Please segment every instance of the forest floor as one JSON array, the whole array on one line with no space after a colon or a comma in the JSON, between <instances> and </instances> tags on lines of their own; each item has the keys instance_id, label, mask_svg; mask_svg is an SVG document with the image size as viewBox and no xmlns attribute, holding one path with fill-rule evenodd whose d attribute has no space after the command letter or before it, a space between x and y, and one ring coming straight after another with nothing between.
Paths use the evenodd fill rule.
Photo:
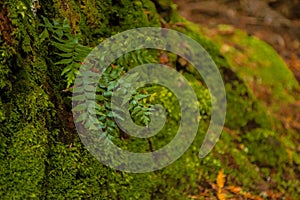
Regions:
<instances>
[{"instance_id":1,"label":"forest floor","mask_svg":"<svg viewBox=\"0 0 300 200\"><path fill-rule=\"evenodd\" d=\"M249 35L253 35L266 42L273 47L284 60L295 76L300 84L300 17L291 15L288 17L278 9L274 8L263 1L255 0L251 1L253 7L251 8L241 5L240 1L210 0L209 1L205 0L173 0L178 6L179 13L187 19L209 29L208 34L214 35L219 33L218 25L225 24L232 26L233 30L237 28L246 31ZM294 93L296 101L288 105L282 107L276 114L280 120L283 126L287 129L291 128L300 133L300 115L299 111L300 105L300 89ZM270 99L270 96L263 94L255 94L264 98L260 99L266 102Z\"/></svg>"}]
</instances>

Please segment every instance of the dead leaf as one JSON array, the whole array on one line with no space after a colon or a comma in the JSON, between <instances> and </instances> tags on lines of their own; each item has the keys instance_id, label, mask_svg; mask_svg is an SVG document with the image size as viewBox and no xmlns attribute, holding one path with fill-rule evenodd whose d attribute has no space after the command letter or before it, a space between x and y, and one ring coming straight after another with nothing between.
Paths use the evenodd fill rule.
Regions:
<instances>
[{"instance_id":1,"label":"dead leaf","mask_svg":"<svg viewBox=\"0 0 300 200\"><path fill-rule=\"evenodd\" d=\"M227 190L235 194L239 194L241 190L241 188L239 187L233 186L229 186L225 188L227 189Z\"/></svg>"},{"instance_id":2,"label":"dead leaf","mask_svg":"<svg viewBox=\"0 0 300 200\"><path fill-rule=\"evenodd\" d=\"M225 179L226 175L224 174L224 170L223 169L219 171L218 175L216 180L218 188L223 188L225 183Z\"/></svg>"},{"instance_id":3,"label":"dead leaf","mask_svg":"<svg viewBox=\"0 0 300 200\"><path fill-rule=\"evenodd\" d=\"M169 62L169 56L168 58L167 54L163 53L161 53L159 58L159 62L162 64L165 64Z\"/></svg>"},{"instance_id":4,"label":"dead leaf","mask_svg":"<svg viewBox=\"0 0 300 200\"><path fill-rule=\"evenodd\" d=\"M223 193L222 193L221 189L220 189L217 194L217 196L218 200L226 200L225 194Z\"/></svg>"}]
</instances>

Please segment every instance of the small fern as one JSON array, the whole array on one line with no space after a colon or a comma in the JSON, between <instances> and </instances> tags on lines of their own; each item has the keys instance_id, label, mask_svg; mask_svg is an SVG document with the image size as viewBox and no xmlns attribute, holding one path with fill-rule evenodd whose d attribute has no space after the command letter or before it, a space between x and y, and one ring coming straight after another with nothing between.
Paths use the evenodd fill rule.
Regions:
<instances>
[{"instance_id":1,"label":"small fern","mask_svg":"<svg viewBox=\"0 0 300 200\"><path fill-rule=\"evenodd\" d=\"M73 97L73 111L77 117L75 122L82 125L86 130L95 130L102 129L102 137L109 138L109 141L117 137L120 131L114 119L116 117L123 121L124 111L112 111L111 104L111 100L114 88L119 87L118 82L121 76L124 71L122 67L112 65L115 67L110 66L100 75L92 71L83 71L77 78L73 91L75 95ZM150 117L149 115L151 108L149 103L146 103L146 98L150 95L144 94L138 90L133 93L129 98L129 110L133 119L137 124L144 125L148 125L150 121ZM128 96L123 99L128 101ZM96 93L93 91L96 86ZM91 84L87 84L88 81Z\"/></svg>"},{"instance_id":2,"label":"small fern","mask_svg":"<svg viewBox=\"0 0 300 200\"><path fill-rule=\"evenodd\" d=\"M78 76L81 63L88 55L92 49L79 43L80 35L74 35L69 24L67 19L60 23L56 21L50 22L47 18L43 18L43 23L38 26L44 28L39 37L41 43L46 42L55 48L54 52L57 56L56 66L60 66L64 67L61 73L66 79L68 89L73 84L76 78L76 84L73 89L73 113L75 113L75 122L83 126L88 130L97 130L102 129L103 132L101 137L110 141L119 135L120 131L114 119L115 116L122 120L123 112L113 112L111 106L111 99L114 88L118 85L118 81L122 74L133 66L144 63L155 62L155 56L146 56L148 51L138 51L129 53L125 55L114 64L110 66L100 75L92 70L93 66L90 70L86 70ZM143 93L142 90L135 91L129 99L129 110L134 121L138 124L147 126L150 122L150 118L151 104L147 100L148 94ZM95 60L96 64L100 60ZM92 61L89 56L89 61ZM96 93L93 89L96 88Z\"/></svg>"},{"instance_id":3,"label":"small fern","mask_svg":"<svg viewBox=\"0 0 300 200\"><path fill-rule=\"evenodd\" d=\"M54 20L53 25L47 18L43 18L44 24L40 25L45 27L44 31L41 33L40 38L42 41L49 37L49 31L51 34L51 45L55 47L57 51L56 53L60 59L60 60L55 63L55 65L64 66L61 75L65 77L67 84L67 89L73 84L77 74L79 70L80 64L84 59L90 52L92 48L79 44L79 40L80 36L78 35L72 35L72 31L67 19L64 20L62 24L55 21Z\"/></svg>"},{"instance_id":4,"label":"small fern","mask_svg":"<svg viewBox=\"0 0 300 200\"><path fill-rule=\"evenodd\" d=\"M59 61L54 64L57 65L61 65L65 66L61 74L62 75L66 76L67 88L71 87L70 86L74 81L78 72L80 65L80 64L89 53L91 50L90 48L82 45L78 43L78 37L74 37L70 34L66 34L67 38L66 40L58 38L56 38L57 42L52 41L52 45L56 47L60 52L56 54L62 58L60 61Z\"/></svg>"},{"instance_id":5,"label":"small fern","mask_svg":"<svg viewBox=\"0 0 300 200\"><path fill-rule=\"evenodd\" d=\"M92 71L87 70L82 72L77 78L73 92L74 92L73 101L73 111L77 117L75 122L81 124L85 129L90 130L94 130L103 129L102 137L111 139L114 137L112 135L117 136L113 133L118 133L118 129L113 119L115 115L112 113L111 109L110 100L112 95L112 91L116 85L121 73L124 70L121 68L111 69L112 68L103 73L101 78L99 82L100 75ZM96 86L96 94L94 89Z\"/></svg>"}]
</instances>

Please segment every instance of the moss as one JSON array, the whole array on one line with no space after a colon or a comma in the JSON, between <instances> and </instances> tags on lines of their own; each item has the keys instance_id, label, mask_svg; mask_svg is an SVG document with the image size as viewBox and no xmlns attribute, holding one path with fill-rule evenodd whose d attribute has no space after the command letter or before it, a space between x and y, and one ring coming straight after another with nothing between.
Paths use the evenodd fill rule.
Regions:
<instances>
[{"instance_id":1,"label":"moss","mask_svg":"<svg viewBox=\"0 0 300 200\"><path fill-rule=\"evenodd\" d=\"M175 14L174 19L171 23L174 29L186 34L201 44L204 49L208 52L216 64L219 68L225 84L228 105L227 110L226 126L230 128L237 129L239 128L250 129L257 127L269 128L270 130L272 127L272 118L268 114L263 111L263 108L260 104L256 99L246 82L242 78L244 77L233 71L234 69L231 63L227 61L228 59L222 55L217 45L203 35L201 29L197 26L185 20L181 17ZM203 79L194 71L190 71L194 76L201 80ZM182 26L176 26L179 22L185 24Z\"/></svg>"},{"instance_id":2,"label":"moss","mask_svg":"<svg viewBox=\"0 0 300 200\"><path fill-rule=\"evenodd\" d=\"M299 86L294 76L282 59L271 46L264 42L253 36L249 36L243 31L224 25L220 25L219 28L220 34L213 36L212 39L216 42L233 70L254 90L254 94L258 95L262 92L268 92L268 96L272 96L273 100L269 100L275 104L277 102L291 102L294 100L293 93L295 89ZM234 30L227 34L223 34L221 33L223 29L227 29ZM265 88L268 91L264 91Z\"/></svg>"},{"instance_id":3,"label":"moss","mask_svg":"<svg viewBox=\"0 0 300 200\"><path fill-rule=\"evenodd\" d=\"M262 129L256 129L250 132L249 132L243 136L245 145L248 150L247 151L252 155L250 159L252 163L257 161L258 165L265 166L274 167L277 165L281 165L285 163L288 163L288 156L286 150L283 146L283 145L278 138L278 136L274 132Z\"/></svg>"},{"instance_id":4,"label":"moss","mask_svg":"<svg viewBox=\"0 0 300 200\"><path fill-rule=\"evenodd\" d=\"M260 191L256 184L264 183L270 175L274 181L274 190L285 190L297 195L297 177L292 170L294 162L299 164L299 157L285 150L289 144L297 145L288 138L282 143L280 138L272 129L271 121L249 88L247 71L235 72L239 68L229 59L230 55L220 53L217 45L200 33L200 29L179 16L174 5L166 1L131 1L127 0L117 1L80 1L68 0L40 1L41 5L36 17L30 12L30 1L5 1L14 31L12 35L15 42L12 46L5 42L1 45L0 84L0 160L0 196L4 199L25 199L29 198L44 199L185 199L190 195L199 194L200 187L210 188L209 184L215 181L219 170L224 169L228 176L228 184L235 184L254 192ZM66 85L61 75L63 68L54 64L58 57L47 38L40 39L43 29L39 25L43 23L42 16L62 22L65 17L72 28L72 34L80 36L80 43L92 47L115 33L132 28L147 26L165 26L183 32L198 41L210 54L219 68L225 83L228 99L228 110L226 124L226 129L215 149L205 159L199 160L198 152L206 132L210 115L210 96L200 76L190 66L180 70L190 82L201 102L200 108L203 119L200 123L197 137L192 145L182 157L171 165L159 171L143 174L129 174L111 169L98 162L84 147L74 129L70 111L70 92L62 92ZM174 136L179 118L176 113L179 109L175 96L166 90L161 90L160 98L154 98L157 102L161 102L170 112L170 119L158 137L152 140L154 148L159 148ZM274 56L272 63L262 62L262 65L276 65L276 74L280 74L278 80L284 84L287 76L281 75L284 71L282 61ZM146 56L140 52L133 52L131 56L135 56L137 60L159 62L158 52L151 52ZM255 39L246 39L242 44L252 46L258 45L268 53L273 53L270 48ZM148 142L133 141L136 146L129 146L134 150L149 151ZM251 56L251 62L259 62L263 55L256 55L256 49L245 52ZM177 56L170 55L170 64L176 69ZM116 62L116 66L128 67L128 63L121 59ZM265 70L257 71L267 79L270 75ZM277 81L265 82L276 87ZM287 87L292 90L294 86L293 82ZM130 64L141 64L139 61ZM276 165L284 166L276 169ZM209 195L213 196L212 188ZM162 17L163 13L169 14ZM63 8L69 6L69 10Z\"/></svg>"},{"instance_id":5,"label":"moss","mask_svg":"<svg viewBox=\"0 0 300 200\"><path fill-rule=\"evenodd\" d=\"M175 15L175 21L172 27L185 33L190 31L189 35L195 39L207 49L214 60L219 67L225 83L227 98L227 114L225 126L234 131L234 139L226 140L226 132L223 133L214 151L215 156L210 155L204 159L205 163L204 171L208 170L210 166L215 169L226 168L229 175L228 179L234 184L242 185L245 188L253 189L259 192L263 192L257 186L269 184L265 182L270 177L283 177L287 171L283 169L292 160L288 156L287 150L290 145L286 145L282 143L282 139L280 134L275 132L274 119L273 114L265 110L276 110L276 102L291 102L293 99L292 95L294 90L298 85L290 71L282 60L270 46L254 37L250 37L242 32L237 30L234 35L225 35L219 34L212 38L213 43L204 37L192 33L204 32L200 28ZM275 95L275 99L273 107L266 109L264 102L256 99L257 92L252 90L251 77L256 77L260 77L262 85L272 89L270 96ZM241 56L241 51L246 60L242 67L233 62L237 60L236 52ZM239 48L234 51L225 52L221 45L228 44L233 48ZM289 186L277 186L277 190L293 190L293 196L296 190ZM281 185L285 181L285 178L276 178L277 183ZM278 166L282 166L276 171L271 173L269 169ZM258 65L259 66L254 70L246 66ZM291 172L290 177L296 178L295 174ZM291 143L291 140L286 139L285 142ZM264 60L265 57L272 58L269 60ZM250 139L257 136L260 139ZM208 179L215 179L213 175ZM264 133L268 136L263 138ZM222 164L217 160L222 160ZM243 174L247 174L246 178ZM286 189L278 189L282 187ZM221 49L221 54L218 49ZM276 188L273 184L272 187Z\"/></svg>"}]
</instances>

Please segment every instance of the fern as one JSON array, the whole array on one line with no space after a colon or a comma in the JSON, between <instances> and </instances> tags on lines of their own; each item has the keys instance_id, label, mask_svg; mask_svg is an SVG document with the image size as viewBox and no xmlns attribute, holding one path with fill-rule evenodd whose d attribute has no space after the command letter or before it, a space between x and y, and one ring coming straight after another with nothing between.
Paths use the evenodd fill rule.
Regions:
<instances>
[{"instance_id":1,"label":"fern","mask_svg":"<svg viewBox=\"0 0 300 200\"><path fill-rule=\"evenodd\" d=\"M117 85L122 73L130 68L130 66L134 66L138 64L146 63L155 61L155 56L146 56L148 51L136 51L123 56L116 64L109 67L101 74L101 78L99 81L100 75L91 70L84 70L84 72L78 76L81 63L88 55L92 49L79 43L80 35L74 35L66 18L62 23L56 21L50 22L47 18L43 18L43 23L38 26L45 27L39 36L40 43L49 42L51 46L55 48L54 52L57 56L58 59L55 63L55 65L64 67L62 70L61 75L65 77L68 89L73 84L76 78L76 84L73 89L74 94L73 99L73 113L75 113L75 122L82 125L88 130L103 130L101 137L110 141L120 132L114 120L114 116L122 119L123 112L112 112L111 105L110 103L113 91ZM147 102L148 95L139 90L133 93L129 103L129 110L133 119L137 124L144 125L148 125L150 122L150 116L151 104ZM87 82L93 84L88 86ZM97 88L95 94L94 88ZM96 60L95 63L100 62Z\"/></svg>"},{"instance_id":2,"label":"fern","mask_svg":"<svg viewBox=\"0 0 300 200\"><path fill-rule=\"evenodd\" d=\"M70 25L68 23L67 19L64 20L62 24L55 21L54 20L52 24L47 18L43 18L44 24L39 26L45 26L45 30L41 33L40 37L41 41L42 41L50 37L51 45L55 47L57 51L55 52L58 56L61 59L54 64L56 65L65 67L62 71L61 75L65 77L67 84L67 89L73 84L77 74L79 70L80 64L84 59L90 52L92 48L79 44L79 40L80 36L78 35L73 35ZM52 34L49 37L49 31Z\"/></svg>"},{"instance_id":3,"label":"fern","mask_svg":"<svg viewBox=\"0 0 300 200\"><path fill-rule=\"evenodd\" d=\"M118 136L120 131L114 119L116 117L123 121L124 111L112 111L111 105L111 101L113 90L119 85L118 81L122 73L124 72L122 67L114 66L115 67L110 66L109 68L100 75L92 71L83 71L79 76L74 86L73 107L73 112L75 112L76 123L82 124L86 130L102 130L101 138L107 139L110 141ZM131 97L129 97L129 110L133 119L137 124L144 125L148 125L150 121L150 117L149 115L151 107L150 103L146 103L146 98L150 95L144 94L138 90L133 93ZM128 101L128 96L123 99ZM96 87L96 94L94 90L94 89Z\"/></svg>"},{"instance_id":4,"label":"fern","mask_svg":"<svg viewBox=\"0 0 300 200\"><path fill-rule=\"evenodd\" d=\"M100 129L104 130L101 137L111 140L114 136L108 135L118 132L118 128L113 120L114 115L112 113L110 104L110 100L112 93L112 91L117 83L117 79L120 75L123 70L122 68L116 68L118 69L108 70L102 74L102 77L98 83L98 80L100 75L92 71L87 70L80 74L75 84L76 84L73 91L75 95L73 97L73 112L78 116L75 122L83 125L85 129L90 130L96 130ZM96 86L96 93L93 91Z\"/></svg>"},{"instance_id":5,"label":"fern","mask_svg":"<svg viewBox=\"0 0 300 200\"><path fill-rule=\"evenodd\" d=\"M78 43L78 37L74 37L70 34L66 34L67 38L66 40L60 39L61 38L56 38L57 42L52 41L52 45L57 48L60 52L56 54L62 58L60 61L59 61L54 64L57 65L61 65L65 66L61 74L62 75L66 76L67 88L71 87L70 86L74 81L78 72L80 65L80 64L89 53L91 50L90 48L82 45Z\"/></svg>"}]
</instances>

